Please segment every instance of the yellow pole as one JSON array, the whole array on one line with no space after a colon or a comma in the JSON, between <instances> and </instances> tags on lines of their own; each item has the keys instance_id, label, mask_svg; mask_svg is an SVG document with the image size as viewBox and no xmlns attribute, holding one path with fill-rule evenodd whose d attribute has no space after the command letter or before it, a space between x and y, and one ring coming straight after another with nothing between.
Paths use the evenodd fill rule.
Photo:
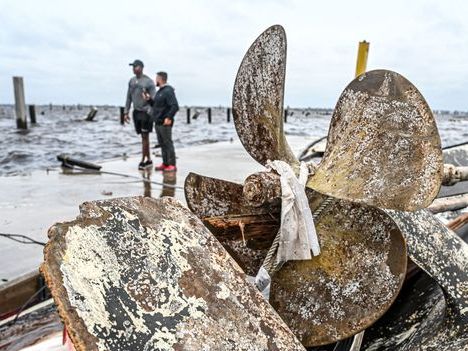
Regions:
<instances>
[{"instance_id":1,"label":"yellow pole","mask_svg":"<svg viewBox=\"0 0 468 351\"><path fill-rule=\"evenodd\" d=\"M363 41L359 43L359 44L357 60L356 69L356 73L355 75L356 77L362 74L366 71L367 62L369 47L369 43L365 41Z\"/></svg>"}]
</instances>

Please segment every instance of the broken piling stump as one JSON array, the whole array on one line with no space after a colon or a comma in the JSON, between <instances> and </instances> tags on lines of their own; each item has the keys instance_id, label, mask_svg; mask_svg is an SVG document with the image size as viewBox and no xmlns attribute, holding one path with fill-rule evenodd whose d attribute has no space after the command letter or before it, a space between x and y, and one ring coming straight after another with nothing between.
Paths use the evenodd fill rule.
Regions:
<instances>
[{"instance_id":1,"label":"broken piling stump","mask_svg":"<svg viewBox=\"0 0 468 351\"><path fill-rule=\"evenodd\" d=\"M45 261L41 268L76 350L305 350L289 329L253 285L247 282L245 274L195 215L172 198L156 199L135 197L83 203L79 217L73 222L57 224L48 231L50 239L45 249Z\"/></svg>"},{"instance_id":2,"label":"broken piling stump","mask_svg":"<svg viewBox=\"0 0 468 351\"><path fill-rule=\"evenodd\" d=\"M93 121L98 111L98 109L97 108L93 106L90 110L85 120L86 121Z\"/></svg>"}]
</instances>

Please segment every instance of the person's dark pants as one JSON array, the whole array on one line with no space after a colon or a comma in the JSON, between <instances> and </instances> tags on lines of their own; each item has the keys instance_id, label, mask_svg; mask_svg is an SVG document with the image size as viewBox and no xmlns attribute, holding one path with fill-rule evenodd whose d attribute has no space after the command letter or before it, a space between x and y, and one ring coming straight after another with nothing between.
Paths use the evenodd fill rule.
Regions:
<instances>
[{"instance_id":1,"label":"person's dark pants","mask_svg":"<svg viewBox=\"0 0 468 351\"><path fill-rule=\"evenodd\" d=\"M176 161L175 152L172 139L172 126L156 125L156 131L158 142L161 147L163 163L166 165L174 165L175 167Z\"/></svg>"}]
</instances>

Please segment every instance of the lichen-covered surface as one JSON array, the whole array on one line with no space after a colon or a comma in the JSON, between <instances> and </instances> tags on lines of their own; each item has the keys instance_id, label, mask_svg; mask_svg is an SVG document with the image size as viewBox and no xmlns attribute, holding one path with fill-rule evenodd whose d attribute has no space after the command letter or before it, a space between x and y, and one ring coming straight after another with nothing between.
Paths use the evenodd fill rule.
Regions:
<instances>
[{"instance_id":1,"label":"lichen-covered surface","mask_svg":"<svg viewBox=\"0 0 468 351\"><path fill-rule=\"evenodd\" d=\"M244 273L197 218L174 199L166 198L159 200L139 197L84 203L77 221L54 225L49 232L50 239L45 250L45 259L42 270L75 346L77 350L287 350L305 350L253 285L247 282Z\"/></svg>"},{"instance_id":2,"label":"lichen-covered surface","mask_svg":"<svg viewBox=\"0 0 468 351\"><path fill-rule=\"evenodd\" d=\"M341 200L336 200L315 222L321 248L321 254L306 261L290 261L272 278L270 302L291 329L306 346L322 345L346 338L357 333L375 322L389 307L396 297L401 287L406 271L406 250L404 238L394 222L382 210Z\"/></svg>"},{"instance_id":3,"label":"lichen-covered surface","mask_svg":"<svg viewBox=\"0 0 468 351\"><path fill-rule=\"evenodd\" d=\"M269 28L260 35L248 49L239 68L234 85L232 105L235 126L240 139L245 148L252 157L264 166L268 160L282 160L292 165L298 162L286 141L283 131L283 105L286 63L286 35L282 26L276 25Z\"/></svg>"},{"instance_id":4,"label":"lichen-covered surface","mask_svg":"<svg viewBox=\"0 0 468 351\"><path fill-rule=\"evenodd\" d=\"M377 207L401 210L414 210L427 207L436 196L439 190L443 172L442 155L439 135L432 112L420 92L407 79L395 72L384 70L374 70L359 76L348 85L340 97L332 116L325 155L308 184L311 188L331 196L372 205Z\"/></svg>"},{"instance_id":5,"label":"lichen-covered surface","mask_svg":"<svg viewBox=\"0 0 468 351\"><path fill-rule=\"evenodd\" d=\"M427 210L420 210L414 213L388 210L387 212L406 236L409 257L438 283L444 292L444 299L440 299L433 305L423 305L420 309L425 313L425 318L419 319L405 330L400 330L399 334L375 344L370 350L379 350L380 344L398 342L398 350L468 350L468 245ZM430 313L425 312L429 307Z\"/></svg>"}]
</instances>

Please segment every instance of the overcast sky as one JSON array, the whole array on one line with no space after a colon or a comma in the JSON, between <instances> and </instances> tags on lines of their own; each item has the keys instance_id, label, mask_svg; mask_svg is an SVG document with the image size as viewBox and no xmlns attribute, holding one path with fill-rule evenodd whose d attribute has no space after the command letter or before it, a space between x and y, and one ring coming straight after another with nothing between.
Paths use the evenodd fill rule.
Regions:
<instances>
[{"instance_id":1,"label":"overcast sky","mask_svg":"<svg viewBox=\"0 0 468 351\"><path fill-rule=\"evenodd\" d=\"M0 103L11 103L13 99L12 75L24 76L27 103L48 103L123 104L127 83L132 73L128 63L137 57L145 62L145 73L152 77L156 71L163 70L169 72L169 83L174 86L181 105L229 105L236 72L245 52L254 39L270 25L280 24L285 27L288 40L288 55L285 104L299 107L333 107L343 89L354 76L358 42L365 39L370 42L368 69L384 68L394 70L404 75L418 87L433 109L468 110L468 1L357 1L259 1L205 1L147 0L131 1L0 0Z\"/></svg>"}]
</instances>

